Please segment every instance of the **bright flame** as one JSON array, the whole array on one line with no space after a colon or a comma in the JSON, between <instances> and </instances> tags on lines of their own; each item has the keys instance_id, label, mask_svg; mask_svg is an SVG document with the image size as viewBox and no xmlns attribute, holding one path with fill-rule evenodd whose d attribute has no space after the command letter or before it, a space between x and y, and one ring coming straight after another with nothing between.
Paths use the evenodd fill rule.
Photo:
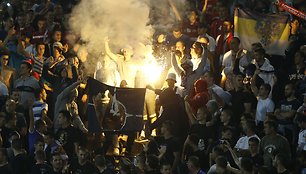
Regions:
<instances>
[{"instance_id":1,"label":"bright flame","mask_svg":"<svg viewBox=\"0 0 306 174\"><path fill-rule=\"evenodd\" d=\"M144 65L142 67L142 71L145 75L147 83L149 84L153 84L159 80L162 70L160 66L157 63L152 53L148 53L146 57L146 59Z\"/></svg>"}]
</instances>

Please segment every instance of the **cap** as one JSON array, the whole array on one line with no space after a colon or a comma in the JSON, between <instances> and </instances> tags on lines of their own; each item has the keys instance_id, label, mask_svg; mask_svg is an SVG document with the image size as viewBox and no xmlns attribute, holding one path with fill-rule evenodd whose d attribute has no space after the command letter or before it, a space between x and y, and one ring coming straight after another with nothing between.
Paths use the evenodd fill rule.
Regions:
<instances>
[{"instance_id":1,"label":"cap","mask_svg":"<svg viewBox=\"0 0 306 174\"><path fill-rule=\"evenodd\" d=\"M166 81L169 80L174 80L176 83L176 74L174 73L168 73L166 80Z\"/></svg>"},{"instance_id":2,"label":"cap","mask_svg":"<svg viewBox=\"0 0 306 174\"><path fill-rule=\"evenodd\" d=\"M63 47L62 43L58 42L54 42L53 45L53 47L56 47L62 50L63 48Z\"/></svg>"}]
</instances>

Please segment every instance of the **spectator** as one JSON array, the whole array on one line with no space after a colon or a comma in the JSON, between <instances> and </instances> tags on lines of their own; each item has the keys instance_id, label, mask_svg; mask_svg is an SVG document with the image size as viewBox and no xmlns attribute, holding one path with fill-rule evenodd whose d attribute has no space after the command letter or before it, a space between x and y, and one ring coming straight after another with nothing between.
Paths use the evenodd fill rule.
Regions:
<instances>
[{"instance_id":1,"label":"spectator","mask_svg":"<svg viewBox=\"0 0 306 174\"><path fill-rule=\"evenodd\" d=\"M259 89L257 106L256 111L256 115L255 120L258 127L259 125L260 129L263 129L263 123L266 119L266 115L269 114L273 113L274 109L275 106L273 101L269 98L270 90L271 92L271 87L268 83L261 85Z\"/></svg>"},{"instance_id":2,"label":"spectator","mask_svg":"<svg viewBox=\"0 0 306 174\"><path fill-rule=\"evenodd\" d=\"M1 55L1 59L0 76L0 81L5 84L9 91L11 91L12 90L14 81L16 77L16 70L8 65L9 61L9 54L6 52L5 52Z\"/></svg>"},{"instance_id":3,"label":"spectator","mask_svg":"<svg viewBox=\"0 0 306 174\"><path fill-rule=\"evenodd\" d=\"M87 149L80 146L77 152L77 160L72 161L71 165L70 165L72 173L92 173L96 172L97 169L96 168L89 160L89 153Z\"/></svg>"},{"instance_id":4,"label":"spectator","mask_svg":"<svg viewBox=\"0 0 306 174\"><path fill-rule=\"evenodd\" d=\"M26 106L26 102L28 99L32 99L35 100L35 95L34 97L35 90L39 90L40 88L40 86L38 82L34 77L29 74L31 74L32 66L29 62L23 62L20 66L20 78L17 79L14 84L14 87L20 90L20 103L24 106Z\"/></svg>"},{"instance_id":5,"label":"spectator","mask_svg":"<svg viewBox=\"0 0 306 174\"><path fill-rule=\"evenodd\" d=\"M298 135L298 142L297 151L301 151L306 150L306 138L305 140L306 134L306 119L305 115L301 114L302 113L297 113L296 119L296 123L297 122L300 129L300 131Z\"/></svg>"},{"instance_id":6,"label":"spectator","mask_svg":"<svg viewBox=\"0 0 306 174\"><path fill-rule=\"evenodd\" d=\"M99 171L94 174L113 174L113 171L107 167L107 163L105 158L101 155L96 155L94 161L95 161L95 165L98 170Z\"/></svg>"},{"instance_id":7,"label":"spectator","mask_svg":"<svg viewBox=\"0 0 306 174\"><path fill-rule=\"evenodd\" d=\"M278 134L277 133L277 125L275 122L271 121L268 121L264 122L264 130L266 135L263 137L260 143L260 153L264 154L263 155L264 161L264 165L269 166L267 167L272 167L272 163L273 157L274 154L279 153L284 154L288 159L291 158L290 146L286 138Z\"/></svg>"},{"instance_id":8,"label":"spectator","mask_svg":"<svg viewBox=\"0 0 306 174\"><path fill-rule=\"evenodd\" d=\"M47 164L45 160L46 160L46 155L44 151L42 150L38 150L37 152L36 150L35 157L36 163L32 166L31 173L32 174L41 174L42 171L48 173L50 173L52 171L52 167L48 164Z\"/></svg>"},{"instance_id":9,"label":"spectator","mask_svg":"<svg viewBox=\"0 0 306 174\"><path fill-rule=\"evenodd\" d=\"M192 156L190 157L189 158L187 164L189 172L191 173L189 174L204 174L206 173L202 170L201 170L200 166L200 162L198 157Z\"/></svg>"},{"instance_id":10,"label":"spectator","mask_svg":"<svg viewBox=\"0 0 306 174\"><path fill-rule=\"evenodd\" d=\"M146 169L145 174L159 174L159 160L157 156L153 155L148 155L146 158Z\"/></svg>"}]
</instances>

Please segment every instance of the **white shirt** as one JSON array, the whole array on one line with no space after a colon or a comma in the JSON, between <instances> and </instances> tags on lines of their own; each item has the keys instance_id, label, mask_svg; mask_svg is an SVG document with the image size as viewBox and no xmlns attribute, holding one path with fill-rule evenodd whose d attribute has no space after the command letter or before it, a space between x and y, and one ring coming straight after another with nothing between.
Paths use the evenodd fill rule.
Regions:
<instances>
[{"instance_id":1,"label":"white shirt","mask_svg":"<svg viewBox=\"0 0 306 174\"><path fill-rule=\"evenodd\" d=\"M258 124L259 121L262 121L262 123L265 119L267 111L268 112L273 112L275 107L274 103L273 102L270 98L265 98L267 99L262 100L264 99L258 99L257 107L256 112L256 116L255 120Z\"/></svg>"},{"instance_id":2,"label":"white shirt","mask_svg":"<svg viewBox=\"0 0 306 174\"><path fill-rule=\"evenodd\" d=\"M254 63L256 66L258 68L263 71L267 71L265 72L260 72L258 76L264 80L264 83L266 83L270 84L271 88L272 88L274 84L273 83L273 74L275 73L271 72L272 71L274 71L274 68L270 63L268 59L264 58L265 60L262 66L260 68L256 62ZM268 72L270 71L270 72L272 73L266 73Z\"/></svg>"},{"instance_id":3,"label":"white shirt","mask_svg":"<svg viewBox=\"0 0 306 174\"><path fill-rule=\"evenodd\" d=\"M216 48L216 40L211 36L206 33L205 36L206 37L209 39L209 43L208 43L207 47L210 52L214 52ZM197 41L198 41L201 36L200 35L197 39Z\"/></svg>"},{"instance_id":4,"label":"white shirt","mask_svg":"<svg viewBox=\"0 0 306 174\"><path fill-rule=\"evenodd\" d=\"M226 68L232 68L232 70L234 66L233 62L234 63L232 59L233 55L234 54L232 50L229 51L224 54L222 65L223 66ZM247 50L242 50L241 57L240 56L239 66L243 67L244 68L252 61L248 59L246 55L247 54Z\"/></svg>"},{"instance_id":5,"label":"white shirt","mask_svg":"<svg viewBox=\"0 0 306 174\"><path fill-rule=\"evenodd\" d=\"M240 138L239 139L236 144L235 147L236 149L247 150L248 150L249 146L249 142L248 144L250 138L255 137L259 140L261 139L255 134L249 137L247 136L244 136Z\"/></svg>"}]
</instances>

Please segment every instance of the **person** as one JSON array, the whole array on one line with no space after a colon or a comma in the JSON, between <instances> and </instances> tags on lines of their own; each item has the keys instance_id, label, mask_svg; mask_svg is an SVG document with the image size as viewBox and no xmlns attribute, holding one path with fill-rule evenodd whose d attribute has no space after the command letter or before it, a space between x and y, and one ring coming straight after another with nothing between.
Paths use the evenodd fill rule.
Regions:
<instances>
[{"instance_id":1,"label":"person","mask_svg":"<svg viewBox=\"0 0 306 174\"><path fill-rule=\"evenodd\" d=\"M94 159L95 165L98 170L95 174L113 174L114 172L110 169L107 167L107 162L104 156L100 155L96 155Z\"/></svg>"},{"instance_id":2,"label":"person","mask_svg":"<svg viewBox=\"0 0 306 174\"><path fill-rule=\"evenodd\" d=\"M296 118L296 122L297 122L300 129L300 131L298 135L298 144L297 149L298 153L300 151L306 150L306 138L305 140L306 134L306 119L305 115L301 114L302 113L297 113Z\"/></svg>"},{"instance_id":3,"label":"person","mask_svg":"<svg viewBox=\"0 0 306 174\"><path fill-rule=\"evenodd\" d=\"M49 173L52 171L52 167L48 164L47 164L45 160L46 160L46 155L44 151L42 150L38 150L37 152L36 150L35 157L36 162L31 168L31 174L41 174L42 172Z\"/></svg>"},{"instance_id":4,"label":"person","mask_svg":"<svg viewBox=\"0 0 306 174\"><path fill-rule=\"evenodd\" d=\"M208 42L207 47L209 51L213 54L215 53L216 46L216 42L214 38L207 33L209 28L209 26L205 23L199 23L198 30L198 35L199 35L197 39L198 40L196 41L201 43L201 38L204 37L208 38Z\"/></svg>"},{"instance_id":5,"label":"person","mask_svg":"<svg viewBox=\"0 0 306 174\"><path fill-rule=\"evenodd\" d=\"M20 78L17 79L14 84L14 88L17 88L20 92L20 103L24 106L26 106L26 103L28 99L32 99L35 100L35 94L34 96L35 91L40 89L40 86L38 81L32 75L31 77L32 66L30 63L25 61L26 62L22 62L20 66Z\"/></svg>"},{"instance_id":6,"label":"person","mask_svg":"<svg viewBox=\"0 0 306 174\"><path fill-rule=\"evenodd\" d=\"M29 168L28 160L25 149L22 148L22 140L20 139L16 139L12 141L12 147L14 155L10 162L11 165L15 167L12 168L12 173L15 174L20 174L29 172L30 169Z\"/></svg>"},{"instance_id":7,"label":"person","mask_svg":"<svg viewBox=\"0 0 306 174\"><path fill-rule=\"evenodd\" d=\"M164 161L166 160L162 161L160 167L161 165L160 169L160 173L163 174L172 174L171 165L169 162L170 161Z\"/></svg>"},{"instance_id":8,"label":"person","mask_svg":"<svg viewBox=\"0 0 306 174\"><path fill-rule=\"evenodd\" d=\"M83 134L79 129L72 126L71 123L72 117L70 113L66 110L63 110L59 112L58 118L59 126L60 126L56 133L56 138L60 143L63 147L65 151L70 158L78 152L77 149L81 142L84 143L86 143L82 140Z\"/></svg>"},{"instance_id":9,"label":"person","mask_svg":"<svg viewBox=\"0 0 306 174\"><path fill-rule=\"evenodd\" d=\"M263 122L265 121L267 113L268 114L270 114L274 112L275 103L269 98L270 90L271 92L271 87L269 84L265 83L266 84L261 85L259 89L257 105L255 119L257 127L258 125L262 130L263 126Z\"/></svg>"},{"instance_id":10,"label":"person","mask_svg":"<svg viewBox=\"0 0 306 174\"><path fill-rule=\"evenodd\" d=\"M0 81L6 85L10 92L12 90L14 81L16 77L16 70L8 65L9 61L9 56L8 52L4 52L1 56L0 61L1 61L0 74Z\"/></svg>"},{"instance_id":11,"label":"person","mask_svg":"<svg viewBox=\"0 0 306 174\"><path fill-rule=\"evenodd\" d=\"M159 165L159 160L157 156L153 155L149 155L146 157L145 164L145 174L159 174L159 169L158 171Z\"/></svg>"},{"instance_id":12,"label":"person","mask_svg":"<svg viewBox=\"0 0 306 174\"><path fill-rule=\"evenodd\" d=\"M295 144L296 140L296 132L294 131L293 124L293 120L297 110L300 105L301 105L299 101L295 96L295 91L294 86L292 83L288 83L285 87L285 99L281 100L279 104L277 105L274 113L279 123L279 130L288 140L291 144Z\"/></svg>"},{"instance_id":13,"label":"person","mask_svg":"<svg viewBox=\"0 0 306 174\"><path fill-rule=\"evenodd\" d=\"M273 81L274 67L272 66L267 58L265 58L265 52L264 48L259 48L254 50L253 57L254 57L253 64L255 64L256 68L255 74L259 76L262 80L263 78L264 83L268 83L272 88L274 86Z\"/></svg>"},{"instance_id":14,"label":"person","mask_svg":"<svg viewBox=\"0 0 306 174\"><path fill-rule=\"evenodd\" d=\"M291 153L289 144L286 138L278 134L277 133L277 126L278 126L276 122L270 120L264 122L264 131L266 135L263 137L260 143L260 152L263 156L264 160L264 165L270 167L272 167L273 154L278 153L284 154L286 158L290 159L291 157Z\"/></svg>"},{"instance_id":15,"label":"person","mask_svg":"<svg viewBox=\"0 0 306 174\"><path fill-rule=\"evenodd\" d=\"M199 25L198 21L198 17L196 11L191 10L188 14L188 20L183 22L182 27L183 34L187 35L191 40L196 40L196 39L198 36L198 25Z\"/></svg>"},{"instance_id":16,"label":"person","mask_svg":"<svg viewBox=\"0 0 306 174\"><path fill-rule=\"evenodd\" d=\"M227 174L229 173L229 169L228 171L227 166L228 162L226 158L222 156L218 157L216 159L216 174Z\"/></svg>"},{"instance_id":17,"label":"person","mask_svg":"<svg viewBox=\"0 0 306 174\"><path fill-rule=\"evenodd\" d=\"M106 55L110 57L117 65L117 67L120 77L120 81L125 80L129 86L130 87L134 87L135 85L135 81L137 69L135 69L133 60L132 60L134 52L133 53L133 48L129 46L127 46L121 50L122 55L120 54L115 54L110 50L109 43L109 39L107 38L105 38L105 51Z\"/></svg>"},{"instance_id":18,"label":"person","mask_svg":"<svg viewBox=\"0 0 306 174\"><path fill-rule=\"evenodd\" d=\"M86 79L82 81L78 81L65 88L57 97L55 105L54 114L54 129L56 130L59 128L58 121L59 112L62 110L67 110L71 115L72 113L73 118L72 122L74 125L85 133L88 132L88 131L81 119L78 113L78 107L75 101L75 100L78 95L78 90L75 88L78 86L83 82L87 80Z\"/></svg>"},{"instance_id":19,"label":"person","mask_svg":"<svg viewBox=\"0 0 306 174\"><path fill-rule=\"evenodd\" d=\"M52 171L49 173L54 174L62 174L62 173L64 166L63 160L60 153L56 152L52 154L51 153L51 157L50 162L52 166Z\"/></svg>"},{"instance_id":20,"label":"person","mask_svg":"<svg viewBox=\"0 0 306 174\"><path fill-rule=\"evenodd\" d=\"M173 122L169 121L166 121L162 123L161 132L164 139L164 144L163 142L159 150L160 151L159 158L160 159L169 161L172 166L172 172L174 172L176 171L180 161L180 157L181 153L179 145L179 141L177 139L173 134L173 130L174 126Z\"/></svg>"},{"instance_id":21,"label":"person","mask_svg":"<svg viewBox=\"0 0 306 174\"><path fill-rule=\"evenodd\" d=\"M254 137L250 138L248 142L249 146L250 157L249 157L252 161L256 172L258 170L261 165L262 167L264 163L263 159L263 156L259 153L259 149L260 141L257 137Z\"/></svg>"},{"instance_id":22,"label":"person","mask_svg":"<svg viewBox=\"0 0 306 174\"><path fill-rule=\"evenodd\" d=\"M205 174L205 173L200 167L200 163L199 158L195 156L190 156L192 157L189 157L187 164L188 169L190 174Z\"/></svg>"},{"instance_id":23,"label":"person","mask_svg":"<svg viewBox=\"0 0 306 174\"><path fill-rule=\"evenodd\" d=\"M72 173L92 173L96 172L97 169L96 168L89 160L89 151L85 148L80 146L77 152L77 159L72 161L70 165L70 170L71 168Z\"/></svg>"},{"instance_id":24,"label":"person","mask_svg":"<svg viewBox=\"0 0 306 174\"><path fill-rule=\"evenodd\" d=\"M202 58L204 58L205 64L203 71L203 75L206 72L210 71L210 59L209 61L208 57L202 57L205 56L203 55L208 56L208 54L205 54L204 51L208 51L208 50L203 48L199 42L194 42L194 43L191 48L190 54L191 56L191 60L193 64L193 71L196 70L201 62Z\"/></svg>"},{"instance_id":25,"label":"person","mask_svg":"<svg viewBox=\"0 0 306 174\"><path fill-rule=\"evenodd\" d=\"M238 155L241 156L246 154L246 153L249 149L249 142L250 138L254 137L259 139L255 132L256 126L255 122L251 120L248 120L244 126L244 124L242 125L243 131L246 135L247 136L240 137L238 141L236 142L235 149Z\"/></svg>"},{"instance_id":26,"label":"person","mask_svg":"<svg viewBox=\"0 0 306 174\"><path fill-rule=\"evenodd\" d=\"M44 61L46 58L44 57L45 49L45 45L42 43L37 43L36 45L36 49L37 53L36 54L33 58L32 61L33 59L33 74L35 78L39 80L42 74L43 67L44 63Z\"/></svg>"},{"instance_id":27,"label":"person","mask_svg":"<svg viewBox=\"0 0 306 174\"><path fill-rule=\"evenodd\" d=\"M305 69L305 60L306 56L302 51L298 51L295 53L294 60L294 66L289 70L288 77L289 81L294 84L298 84L300 82L305 78L305 73L304 75Z\"/></svg>"}]
</instances>

